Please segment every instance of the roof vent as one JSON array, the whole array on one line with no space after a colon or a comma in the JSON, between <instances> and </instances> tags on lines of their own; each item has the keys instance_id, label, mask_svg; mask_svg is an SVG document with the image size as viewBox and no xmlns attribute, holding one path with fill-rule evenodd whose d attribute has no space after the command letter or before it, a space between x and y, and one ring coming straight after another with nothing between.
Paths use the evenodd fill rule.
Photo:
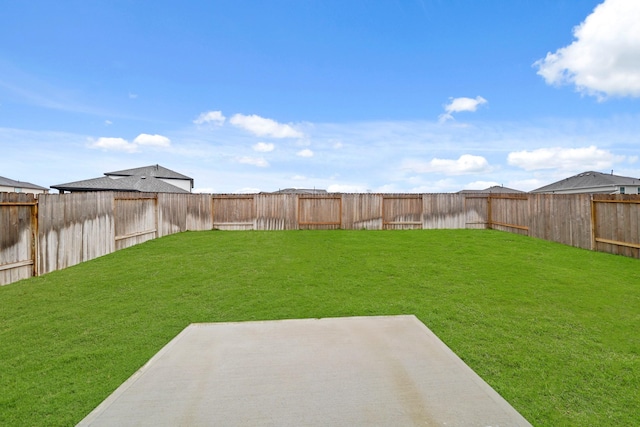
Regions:
<instances>
[{"instance_id":1,"label":"roof vent","mask_svg":"<svg viewBox=\"0 0 640 427\"><path fill-rule=\"evenodd\" d=\"M146 179L146 176L142 175L144 176L141 176L141 179Z\"/></svg>"}]
</instances>

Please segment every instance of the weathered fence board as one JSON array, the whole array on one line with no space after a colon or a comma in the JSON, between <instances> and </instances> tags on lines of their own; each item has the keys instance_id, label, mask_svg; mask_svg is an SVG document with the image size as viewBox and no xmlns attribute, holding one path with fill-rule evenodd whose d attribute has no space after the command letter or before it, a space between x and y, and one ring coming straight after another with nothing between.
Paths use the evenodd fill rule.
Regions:
<instances>
[{"instance_id":1,"label":"weathered fence board","mask_svg":"<svg viewBox=\"0 0 640 427\"><path fill-rule=\"evenodd\" d=\"M154 194L122 193L114 193L114 217L115 239L116 250L123 249L159 237L158 226L158 197Z\"/></svg>"},{"instance_id":2,"label":"weathered fence board","mask_svg":"<svg viewBox=\"0 0 640 427\"><path fill-rule=\"evenodd\" d=\"M38 271L42 274L64 268L113 252L115 248L113 193L109 192L98 192L96 193L49 194L39 194L38 199Z\"/></svg>"},{"instance_id":3,"label":"weathered fence board","mask_svg":"<svg viewBox=\"0 0 640 427\"><path fill-rule=\"evenodd\" d=\"M187 201L190 194L164 193L157 193L158 203L158 221L159 235L164 236L180 232L187 231Z\"/></svg>"},{"instance_id":4,"label":"weathered fence board","mask_svg":"<svg viewBox=\"0 0 640 427\"><path fill-rule=\"evenodd\" d=\"M383 229L418 229L422 228L422 212L423 204L421 195L384 195L382 204L383 218Z\"/></svg>"},{"instance_id":5,"label":"weathered fence board","mask_svg":"<svg viewBox=\"0 0 640 427\"><path fill-rule=\"evenodd\" d=\"M370 194L342 194L342 218L341 223L343 229L357 229L378 230L382 230L382 201L383 199L381 194Z\"/></svg>"},{"instance_id":6,"label":"weathered fence board","mask_svg":"<svg viewBox=\"0 0 640 427\"><path fill-rule=\"evenodd\" d=\"M255 228L255 224L256 210L254 201L255 195L221 195L213 197L213 227L222 230L249 230Z\"/></svg>"},{"instance_id":7,"label":"weathered fence board","mask_svg":"<svg viewBox=\"0 0 640 427\"><path fill-rule=\"evenodd\" d=\"M298 225L300 229L336 229L341 228L342 214L342 200L340 196L312 196L306 195L298 197Z\"/></svg>"},{"instance_id":8,"label":"weathered fence board","mask_svg":"<svg viewBox=\"0 0 640 427\"><path fill-rule=\"evenodd\" d=\"M488 226L493 229L526 235L529 235L529 225L530 207L527 195L496 195L492 194L488 201L488 207L490 218Z\"/></svg>"},{"instance_id":9,"label":"weathered fence board","mask_svg":"<svg viewBox=\"0 0 640 427\"><path fill-rule=\"evenodd\" d=\"M590 219L591 215L590 200L592 195L586 194L560 195L537 194L529 194L529 201L530 220L529 231L530 236L587 249L591 248L591 223Z\"/></svg>"},{"instance_id":10,"label":"weathered fence board","mask_svg":"<svg viewBox=\"0 0 640 427\"><path fill-rule=\"evenodd\" d=\"M0 286L34 276L36 252L36 242L35 237L37 225L37 207L34 195L23 193L0 193Z\"/></svg>"},{"instance_id":11,"label":"weathered fence board","mask_svg":"<svg viewBox=\"0 0 640 427\"><path fill-rule=\"evenodd\" d=\"M465 204L465 196L458 194L423 194L422 219L422 228L427 229L449 229L466 228L466 224L468 215Z\"/></svg>"},{"instance_id":12,"label":"weathered fence board","mask_svg":"<svg viewBox=\"0 0 640 427\"><path fill-rule=\"evenodd\" d=\"M594 249L611 253L640 258L640 198L636 196L622 195L598 195L592 199L592 212L594 213L593 226Z\"/></svg>"},{"instance_id":13,"label":"weathered fence board","mask_svg":"<svg viewBox=\"0 0 640 427\"><path fill-rule=\"evenodd\" d=\"M211 230L213 227L213 199L211 195L205 194L194 194L190 195L186 195L187 211L186 226L187 230L194 231L200 231Z\"/></svg>"},{"instance_id":14,"label":"weathered fence board","mask_svg":"<svg viewBox=\"0 0 640 427\"><path fill-rule=\"evenodd\" d=\"M487 228L489 223L488 214L488 205L489 195L474 195L472 196L465 196L464 202L465 222L465 228L476 229L483 229Z\"/></svg>"},{"instance_id":15,"label":"weathered fence board","mask_svg":"<svg viewBox=\"0 0 640 427\"><path fill-rule=\"evenodd\" d=\"M256 194L254 200L256 212L255 229L260 230L290 230L297 229L298 208L297 195L293 194Z\"/></svg>"}]
</instances>

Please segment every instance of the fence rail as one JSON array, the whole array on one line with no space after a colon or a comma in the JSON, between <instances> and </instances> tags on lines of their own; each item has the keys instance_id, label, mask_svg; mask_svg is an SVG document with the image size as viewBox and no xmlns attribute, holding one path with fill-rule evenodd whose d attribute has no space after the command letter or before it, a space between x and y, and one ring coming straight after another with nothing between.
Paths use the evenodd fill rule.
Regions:
<instances>
[{"instance_id":1,"label":"fence rail","mask_svg":"<svg viewBox=\"0 0 640 427\"><path fill-rule=\"evenodd\" d=\"M579 194L571 195L530 194L518 195L480 194L332 194L328 195L274 194L232 195L97 192L91 193L51 194L32 195L17 193L0 193L0 285L71 266L148 240L187 230L280 230L303 229L432 229L487 228L536 237L582 248L640 258L640 196Z\"/></svg>"}]
</instances>

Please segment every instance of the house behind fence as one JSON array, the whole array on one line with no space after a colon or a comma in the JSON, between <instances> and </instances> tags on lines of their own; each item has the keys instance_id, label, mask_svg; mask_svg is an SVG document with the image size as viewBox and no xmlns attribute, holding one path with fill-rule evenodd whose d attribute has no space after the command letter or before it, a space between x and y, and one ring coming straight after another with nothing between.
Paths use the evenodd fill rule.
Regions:
<instances>
[{"instance_id":1,"label":"house behind fence","mask_svg":"<svg viewBox=\"0 0 640 427\"><path fill-rule=\"evenodd\" d=\"M640 196L593 194L477 194L337 194L266 193L250 195L222 195L175 193L89 192L66 194L42 194L0 193L0 284L6 284L71 266L152 239L188 230L286 230L309 229L364 229L368 230L489 228L531 236L582 248L640 258Z\"/></svg>"}]
</instances>

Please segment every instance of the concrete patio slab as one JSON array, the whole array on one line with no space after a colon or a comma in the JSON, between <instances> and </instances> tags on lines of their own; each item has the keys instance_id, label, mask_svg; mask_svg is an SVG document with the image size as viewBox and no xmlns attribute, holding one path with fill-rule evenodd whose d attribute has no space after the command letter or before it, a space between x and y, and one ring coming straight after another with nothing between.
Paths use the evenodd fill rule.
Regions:
<instances>
[{"instance_id":1,"label":"concrete patio slab","mask_svg":"<svg viewBox=\"0 0 640 427\"><path fill-rule=\"evenodd\" d=\"M531 426L528 422L414 316L385 316L200 324L191 324L168 344L83 420L78 426L411 426Z\"/></svg>"}]
</instances>

